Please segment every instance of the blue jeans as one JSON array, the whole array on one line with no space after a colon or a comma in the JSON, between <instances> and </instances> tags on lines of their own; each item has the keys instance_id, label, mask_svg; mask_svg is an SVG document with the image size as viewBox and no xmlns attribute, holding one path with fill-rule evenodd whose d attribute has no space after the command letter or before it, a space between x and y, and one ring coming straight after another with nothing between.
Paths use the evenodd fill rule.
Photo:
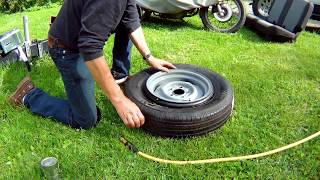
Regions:
<instances>
[{"instance_id":1,"label":"blue jeans","mask_svg":"<svg viewBox=\"0 0 320 180\"><path fill-rule=\"evenodd\" d=\"M129 71L131 67L131 53L132 45L133 45L129 37L129 35L125 34L122 30L118 30L115 35L113 50L113 63L111 71L116 71L114 72L120 73L127 76L129 75Z\"/></svg>"},{"instance_id":2,"label":"blue jeans","mask_svg":"<svg viewBox=\"0 0 320 180\"><path fill-rule=\"evenodd\" d=\"M30 109L31 112L46 117L52 118L61 123L68 125L73 128L78 128L89 129L96 126L100 119L100 113L99 108L96 107L96 101L94 93L94 80L84 61L83 57L78 53L72 52L66 49L60 48L50 48L49 53L53 60L62 77L62 78L67 96L67 100L62 99L50 96L42 90L37 88L26 95L24 102L25 106ZM116 33L113 52L113 65L112 70L128 75L130 66L131 54L130 55L132 44L127 34Z\"/></svg>"}]
</instances>

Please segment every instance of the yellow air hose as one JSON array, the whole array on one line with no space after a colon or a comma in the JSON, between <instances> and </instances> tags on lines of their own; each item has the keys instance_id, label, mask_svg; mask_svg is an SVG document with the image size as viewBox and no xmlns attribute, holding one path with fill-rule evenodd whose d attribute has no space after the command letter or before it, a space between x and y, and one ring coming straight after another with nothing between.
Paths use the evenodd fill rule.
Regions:
<instances>
[{"instance_id":1,"label":"yellow air hose","mask_svg":"<svg viewBox=\"0 0 320 180\"><path fill-rule=\"evenodd\" d=\"M157 162L161 163L172 164L184 165L189 164L205 164L209 163L226 162L243 160L254 159L256 158L268 156L294 147L304 143L313 139L319 136L320 135L320 131L303 139L294 143L281 147L276 149L261 153L250 155L233 157L221 158L210 159L198 160L182 161L174 160L170 160L158 158L144 153L140 151L131 143L121 136L120 140L130 151L131 151L146 159Z\"/></svg>"}]
</instances>

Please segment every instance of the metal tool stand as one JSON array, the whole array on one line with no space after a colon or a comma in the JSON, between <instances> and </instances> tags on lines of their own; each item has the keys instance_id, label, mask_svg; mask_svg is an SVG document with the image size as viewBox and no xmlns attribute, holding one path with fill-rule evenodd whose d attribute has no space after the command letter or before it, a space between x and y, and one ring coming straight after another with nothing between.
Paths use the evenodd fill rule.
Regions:
<instances>
[{"instance_id":1,"label":"metal tool stand","mask_svg":"<svg viewBox=\"0 0 320 180\"><path fill-rule=\"evenodd\" d=\"M27 68L29 72L31 71L31 67L30 63L33 58L42 58L48 51L48 42L47 40L43 40L39 41L37 40L31 41L29 27L28 17L24 15L23 20L25 40L23 42L21 34L19 30L14 30L7 33L2 37L0 37L0 64L5 64L12 63L17 61L21 61L25 63Z\"/></svg>"},{"instance_id":2,"label":"metal tool stand","mask_svg":"<svg viewBox=\"0 0 320 180\"><path fill-rule=\"evenodd\" d=\"M24 61L29 72L31 71L31 68L29 60L30 60L31 56L31 52L30 45L31 45L29 29L28 17L26 16L23 17L24 33L25 37L25 41L24 46L25 44L25 50L27 59L28 60ZM23 51L20 53L24 53Z\"/></svg>"}]
</instances>

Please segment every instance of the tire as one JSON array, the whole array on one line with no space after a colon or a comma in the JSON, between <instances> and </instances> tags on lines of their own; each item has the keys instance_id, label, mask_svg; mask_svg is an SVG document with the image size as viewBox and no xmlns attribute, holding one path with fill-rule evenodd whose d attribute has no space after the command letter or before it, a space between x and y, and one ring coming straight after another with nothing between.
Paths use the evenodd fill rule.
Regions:
<instances>
[{"instance_id":1,"label":"tire","mask_svg":"<svg viewBox=\"0 0 320 180\"><path fill-rule=\"evenodd\" d=\"M150 17L152 13L152 12L143 8L142 8L138 5L136 5L137 7L140 20L141 21L143 21L149 18L150 18Z\"/></svg>"},{"instance_id":2,"label":"tire","mask_svg":"<svg viewBox=\"0 0 320 180\"><path fill-rule=\"evenodd\" d=\"M258 17L265 20L268 18L268 13L269 13L273 0L253 0L252 7L253 14ZM267 10L268 12L266 12Z\"/></svg>"},{"instance_id":3,"label":"tire","mask_svg":"<svg viewBox=\"0 0 320 180\"><path fill-rule=\"evenodd\" d=\"M161 105L150 98L146 92L146 82L150 76L159 71L151 68L144 70L130 78L125 85L125 93L129 99L136 103L145 117L145 124L141 127L148 132L154 135L166 137L188 137L206 134L222 126L228 119L232 113L234 98L231 86L222 76L208 70L190 65L185 65L179 64L175 66L179 69L185 69L202 75L208 78L214 87L214 95L209 99L201 104L190 107L178 108L180 107L172 107Z\"/></svg>"},{"instance_id":4,"label":"tire","mask_svg":"<svg viewBox=\"0 0 320 180\"><path fill-rule=\"evenodd\" d=\"M219 32L226 33L233 33L238 31L244 25L246 18L246 12L243 3L242 4L241 0L229 0L232 2L237 6L239 16L235 23L233 23L234 25L230 27L223 27L221 28L217 26L220 25L225 25L228 21L230 24L229 20L224 22L220 22L219 20L215 19L214 18L215 22L211 21L209 17L210 16L215 13L212 13L217 10L217 5L213 5L209 7L204 7L200 9L200 17L202 21L202 22L207 29ZM211 11L213 11L212 12L208 12Z\"/></svg>"}]
</instances>

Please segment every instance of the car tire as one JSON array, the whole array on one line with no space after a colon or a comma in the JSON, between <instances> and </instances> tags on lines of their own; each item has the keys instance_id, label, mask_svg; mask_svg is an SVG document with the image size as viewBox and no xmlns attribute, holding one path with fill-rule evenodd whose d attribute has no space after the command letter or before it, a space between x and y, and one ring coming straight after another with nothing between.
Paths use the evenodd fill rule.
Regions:
<instances>
[{"instance_id":1,"label":"car tire","mask_svg":"<svg viewBox=\"0 0 320 180\"><path fill-rule=\"evenodd\" d=\"M149 97L147 92L146 83L149 77L159 71L152 68L149 68L142 71L131 77L125 84L125 89L124 91L127 97L133 101L138 106L145 117L145 124L141 127L148 132L154 135L166 137L188 137L206 134L222 126L228 119L232 113L234 101L233 91L228 81L218 74L203 68L200 68L193 65L188 65L176 64L177 69L182 69L194 72L202 75L208 78L214 87L214 94L206 101L200 104L189 107L175 107L167 106L162 103L159 103L155 100Z\"/></svg>"},{"instance_id":2,"label":"car tire","mask_svg":"<svg viewBox=\"0 0 320 180\"><path fill-rule=\"evenodd\" d=\"M264 20L266 20L269 16L269 12L271 8L273 1L274 0L253 0L252 7L253 14L258 17Z\"/></svg>"}]
</instances>

